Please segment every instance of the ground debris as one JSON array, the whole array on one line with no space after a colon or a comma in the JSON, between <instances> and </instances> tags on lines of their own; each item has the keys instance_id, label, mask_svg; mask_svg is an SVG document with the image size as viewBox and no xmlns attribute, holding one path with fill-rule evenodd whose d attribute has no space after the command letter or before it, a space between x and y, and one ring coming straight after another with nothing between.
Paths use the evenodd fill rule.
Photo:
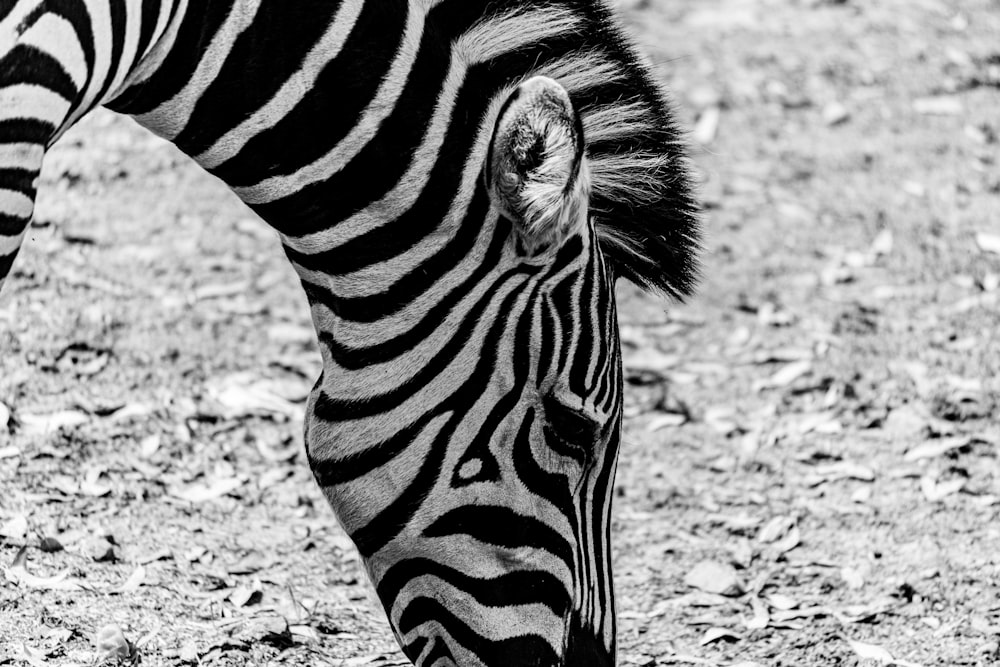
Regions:
<instances>
[{"instance_id":1,"label":"ground debris","mask_svg":"<svg viewBox=\"0 0 1000 667\"><path fill-rule=\"evenodd\" d=\"M684 580L687 585L705 592L730 597L740 596L746 591L745 586L732 566L714 561L705 560L699 563L687 573Z\"/></svg>"},{"instance_id":2,"label":"ground debris","mask_svg":"<svg viewBox=\"0 0 1000 667\"><path fill-rule=\"evenodd\" d=\"M915 663L897 659L892 656L887 650L879 646L849 639L846 639L851 648L858 657L864 660L872 660L883 665L896 665L899 667L922 667Z\"/></svg>"},{"instance_id":3,"label":"ground debris","mask_svg":"<svg viewBox=\"0 0 1000 667\"><path fill-rule=\"evenodd\" d=\"M138 648L127 639L119 626L113 624L109 624L100 629L95 638L94 643L98 653L94 664L101 665L109 664L116 665L134 665L140 663L141 657Z\"/></svg>"},{"instance_id":4,"label":"ground debris","mask_svg":"<svg viewBox=\"0 0 1000 667\"><path fill-rule=\"evenodd\" d=\"M27 547L21 547L10 566L5 569L5 576L8 581L18 586L23 586L30 589L72 591L80 590L85 588L83 582L69 577L70 569L65 569L54 575L47 577L35 575L27 571Z\"/></svg>"}]
</instances>

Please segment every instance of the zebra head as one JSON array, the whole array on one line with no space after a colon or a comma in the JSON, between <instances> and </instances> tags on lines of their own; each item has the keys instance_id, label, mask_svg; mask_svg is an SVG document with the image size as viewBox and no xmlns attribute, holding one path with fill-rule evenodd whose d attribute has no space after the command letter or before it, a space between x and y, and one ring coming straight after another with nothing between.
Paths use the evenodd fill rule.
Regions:
<instances>
[{"instance_id":1,"label":"zebra head","mask_svg":"<svg viewBox=\"0 0 1000 667\"><path fill-rule=\"evenodd\" d=\"M542 257L546 267L525 323L524 343L514 350L526 367L524 392L504 452L513 473L497 494L517 494L529 501L485 528L500 536L499 540L479 530L483 543L500 545L503 549L483 554L508 562L509 584L497 581L498 589L506 586L517 601L496 617L483 617L494 633L503 627L521 628L496 664L590 666L615 665L615 612L609 541L610 511L621 428L621 365L613 281L600 249L590 213L590 177L582 120L561 84L538 75L516 88L501 108L490 147L485 177L493 202L511 224L515 244L524 258Z\"/></svg>"},{"instance_id":2,"label":"zebra head","mask_svg":"<svg viewBox=\"0 0 1000 667\"><path fill-rule=\"evenodd\" d=\"M306 436L312 468L341 523L355 542L403 651L416 665L489 665L499 667L611 666L615 661L615 615L609 546L609 515L619 443L622 377L612 277L599 247L589 208L590 181L581 121L566 91L552 79L537 76L519 85L500 106L481 175L489 204L482 233L496 254L482 262L468 295L433 325L444 332L410 344L416 353L426 344L420 368L388 365L364 392L353 388L350 400L335 401L336 379L322 378L312 398ZM377 382L394 382L406 400L390 405L378 392Z\"/></svg>"},{"instance_id":3,"label":"zebra head","mask_svg":"<svg viewBox=\"0 0 1000 667\"><path fill-rule=\"evenodd\" d=\"M582 125L566 91L552 79L536 76L517 87L500 109L482 176L497 217L498 233L507 235L508 269L493 279L509 293L495 320L482 354L486 360L481 399L470 402L471 414L458 421L438 479L403 532L408 537L373 554L366 563L406 655L417 664L572 667L614 665L615 615L608 541L608 524L621 421L621 372L613 289L588 211L589 179Z\"/></svg>"}]
</instances>

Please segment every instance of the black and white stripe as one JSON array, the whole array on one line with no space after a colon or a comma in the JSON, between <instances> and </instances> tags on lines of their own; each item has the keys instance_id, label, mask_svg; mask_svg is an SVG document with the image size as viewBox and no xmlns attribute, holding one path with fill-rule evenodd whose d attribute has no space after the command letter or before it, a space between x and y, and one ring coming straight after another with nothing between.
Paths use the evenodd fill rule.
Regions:
<instances>
[{"instance_id":1,"label":"black and white stripe","mask_svg":"<svg viewBox=\"0 0 1000 667\"><path fill-rule=\"evenodd\" d=\"M308 403L306 436L313 473L362 555L400 643L411 660L420 665L614 665L615 621L609 546L609 514L620 433L622 380L613 287L617 276L680 298L690 291L696 276L698 229L682 150L662 96L602 2L593 0L17 0L0 3L0 287L10 271L30 218L44 150L87 111L101 104L132 116L217 175L278 232L308 296L323 355L323 373ZM565 192L525 207L570 221L537 243L491 189L488 164L503 113L526 102L526 80L547 76L568 92L562 115L572 118L579 143ZM529 179L552 154L543 141L540 156L518 153Z\"/></svg>"}]
</instances>

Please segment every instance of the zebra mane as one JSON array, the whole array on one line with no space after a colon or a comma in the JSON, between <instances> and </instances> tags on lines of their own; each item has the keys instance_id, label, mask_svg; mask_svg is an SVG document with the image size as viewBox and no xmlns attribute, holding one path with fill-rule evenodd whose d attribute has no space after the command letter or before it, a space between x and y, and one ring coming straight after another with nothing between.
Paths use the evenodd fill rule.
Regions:
<instances>
[{"instance_id":1,"label":"zebra mane","mask_svg":"<svg viewBox=\"0 0 1000 667\"><path fill-rule=\"evenodd\" d=\"M699 275L700 230L699 209L694 196L685 147L661 88L654 81L646 64L617 27L618 22L603 3L585 3L590 17L589 30L600 34L591 41L602 45L600 59L613 66L614 72L589 74L604 77L604 84L573 94L573 101L582 116L592 183L591 206L602 249L618 277L624 277L644 289L660 292L679 300L692 293Z\"/></svg>"}]
</instances>

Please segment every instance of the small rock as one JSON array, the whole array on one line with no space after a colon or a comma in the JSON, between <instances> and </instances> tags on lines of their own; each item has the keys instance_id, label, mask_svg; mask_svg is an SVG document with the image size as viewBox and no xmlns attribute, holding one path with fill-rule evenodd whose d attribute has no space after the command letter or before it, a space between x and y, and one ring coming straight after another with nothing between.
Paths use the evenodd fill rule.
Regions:
<instances>
[{"instance_id":1,"label":"small rock","mask_svg":"<svg viewBox=\"0 0 1000 667\"><path fill-rule=\"evenodd\" d=\"M739 641L742 638L740 634L727 628L717 627L712 627L707 630L698 644L703 646L720 641L733 642Z\"/></svg>"},{"instance_id":2,"label":"small rock","mask_svg":"<svg viewBox=\"0 0 1000 667\"><path fill-rule=\"evenodd\" d=\"M182 662L194 663L198 661L199 655L197 644L193 641L189 641L183 645L179 651L178 656Z\"/></svg>"},{"instance_id":3,"label":"small rock","mask_svg":"<svg viewBox=\"0 0 1000 667\"><path fill-rule=\"evenodd\" d=\"M732 597L736 597L745 593L745 586L732 566L714 561L705 560L699 563L687 574L684 581L689 586L710 593Z\"/></svg>"},{"instance_id":4,"label":"small rock","mask_svg":"<svg viewBox=\"0 0 1000 667\"><path fill-rule=\"evenodd\" d=\"M1 525L0 526L0 537L10 540L17 541L22 541L26 537L28 529L28 522L25 516L21 515L17 515Z\"/></svg>"},{"instance_id":5,"label":"small rock","mask_svg":"<svg viewBox=\"0 0 1000 667\"><path fill-rule=\"evenodd\" d=\"M822 114L824 122L829 126L836 126L847 122L851 116L850 111L842 104L838 102L833 102L826 105L823 109Z\"/></svg>"},{"instance_id":6,"label":"small rock","mask_svg":"<svg viewBox=\"0 0 1000 667\"><path fill-rule=\"evenodd\" d=\"M112 662L116 664L125 664L134 663L138 661L137 649L125 636L120 627L114 624L109 624L99 631L94 642L100 654L97 664Z\"/></svg>"},{"instance_id":7,"label":"small rock","mask_svg":"<svg viewBox=\"0 0 1000 667\"><path fill-rule=\"evenodd\" d=\"M975 235L977 245L982 252L1000 255L1000 235L984 232L980 232Z\"/></svg>"},{"instance_id":8,"label":"small rock","mask_svg":"<svg viewBox=\"0 0 1000 667\"><path fill-rule=\"evenodd\" d=\"M51 537L45 537L40 540L39 547L44 553L54 553L62 551L64 547L58 539Z\"/></svg>"},{"instance_id":9,"label":"small rock","mask_svg":"<svg viewBox=\"0 0 1000 667\"><path fill-rule=\"evenodd\" d=\"M894 246L894 238L891 230L882 229L871 244L871 252L877 256L885 256L891 254Z\"/></svg>"},{"instance_id":10,"label":"small rock","mask_svg":"<svg viewBox=\"0 0 1000 667\"><path fill-rule=\"evenodd\" d=\"M892 410L886 418L883 428L887 433L901 440L923 438L927 432L930 420L926 414L911 405L904 405Z\"/></svg>"},{"instance_id":11,"label":"small rock","mask_svg":"<svg viewBox=\"0 0 1000 667\"><path fill-rule=\"evenodd\" d=\"M260 616L248 619L245 625L236 633L235 637L240 640L251 643L262 642L268 643L273 645L290 643L290 631L287 621L279 616Z\"/></svg>"},{"instance_id":12,"label":"small rock","mask_svg":"<svg viewBox=\"0 0 1000 667\"><path fill-rule=\"evenodd\" d=\"M82 551L89 557L96 562L117 562L117 556L114 550L114 545L104 537L92 537L85 540L81 546Z\"/></svg>"},{"instance_id":13,"label":"small rock","mask_svg":"<svg viewBox=\"0 0 1000 667\"><path fill-rule=\"evenodd\" d=\"M705 109L701 114L692 132L692 137L698 144L707 145L713 142L716 137L721 116L720 108L716 106L712 106Z\"/></svg>"},{"instance_id":14,"label":"small rock","mask_svg":"<svg viewBox=\"0 0 1000 667\"><path fill-rule=\"evenodd\" d=\"M865 582L862 573L857 569L849 567L843 567L841 570L841 577L850 590L858 590L864 587Z\"/></svg>"}]
</instances>

